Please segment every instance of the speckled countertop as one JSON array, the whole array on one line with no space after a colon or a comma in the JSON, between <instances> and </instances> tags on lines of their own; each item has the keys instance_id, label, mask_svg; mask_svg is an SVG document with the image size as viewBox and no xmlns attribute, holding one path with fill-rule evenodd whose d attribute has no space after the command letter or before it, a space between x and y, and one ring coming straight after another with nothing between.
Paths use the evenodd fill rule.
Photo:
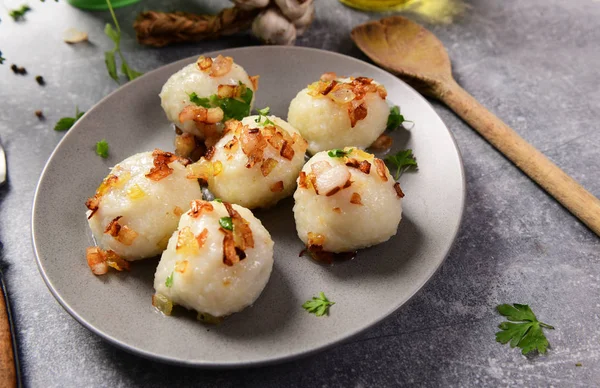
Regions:
<instances>
[{"instance_id":1,"label":"speckled countertop","mask_svg":"<svg viewBox=\"0 0 600 388\"><path fill-rule=\"evenodd\" d=\"M463 155L467 179L467 206L458 240L441 270L410 302L377 327L333 349L294 362L255 369L228 371L205 371L165 365L134 356L108 344L78 324L55 301L38 273L31 244L30 222L33 193L43 165L64 134L51 130L56 119L71 114L76 104L84 111L118 87L106 74L103 52L113 47L102 31L109 14L82 12L62 2L34 2L25 22L14 23L3 9L0 13L0 49L7 60L0 68L0 139L7 152L10 179L7 186L0 188L0 240L5 244L3 266L16 321L21 364L26 386L63 387L106 386L292 386L355 387L409 385L430 386L542 386L589 387L600 383L600 239L549 197L446 108L434 102L434 107L454 134ZM431 27L449 50L457 80L472 94L592 192L600 197L600 76L600 2L593 0L511 0L499 1L471 0L468 15L451 26ZM501 318L494 311L495 304L529 303L540 318L557 328L547 334L552 347L547 356L525 358L519 351L496 343L493 335ZM348 37L353 25L380 16L359 13L330 0L318 0L317 21L297 45L323 48L365 59ZM136 45L131 29L125 28L122 46L132 67L144 71L208 50L258 44L246 34L215 41L153 50ZM150 0L116 11L122 26L129 26L139 11L147 9L218 10L226 1L166 1ZM76 27L89 32L93 44L70 46L62 43L62 32L68 27ZM29 76L15 76L9 68L12 63L27 67ZM33 79L38 73L44 76L48 85L40 88ZM48 119L40 123L32 112L41 108ZM21 1L5 1L8 8L20 5Z\"/></svg>"}]
</instances>

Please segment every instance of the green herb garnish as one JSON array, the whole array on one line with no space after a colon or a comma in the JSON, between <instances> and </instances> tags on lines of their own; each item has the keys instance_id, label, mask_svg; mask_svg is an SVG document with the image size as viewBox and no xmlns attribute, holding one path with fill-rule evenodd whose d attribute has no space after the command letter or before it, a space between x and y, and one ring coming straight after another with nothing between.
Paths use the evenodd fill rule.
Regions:
<instances>
[{"instance_id":1,"label":"green herb garnish","mask_svg":"<svg viewBox=\"0 0 600 388\"><path fill-rule=\"evenodd\" d=\"M166 287L171 288L173 284L173 280L174 272L173 272L166 278L165 285Z\"/></svg>"},{"instance_id":2,"label":"green herb garnish","mask_svg":"<svg viewBox=\"0 0 600 388\"><path fill-rule=\"evenodd\" d=\"M257 109L258 114L258 118L255 119L255 122L263 126L270 125L276 125L275 123L268 119L267 115L270 113L270 107L266 107L262 109ZM262 123L261 121L264 116L264 120Z\"/></svg>"},{"instance_id":3,"label":"green herb garnish","mask_svg":"<svg viewBox=\"0 0 600 388\"><path fill-rule=\"evenodd\" d=\"M222 217L219 219L219 223L222 228L228 230L232 231L233 229L232 217Z\"/></svg>"},{"instance_id":4,"label":"green herb garnish","mask_svg":"<svg viewBox=\"0 0 600 388\"><path fill-rule=\"evenodd\" d=\"M110 0L105 0L108 6L113 20L116 27L116 31L110 23L106 24L104 31L107 36L115 43L115 49L105 52L105 63L110 77L119 83L119 75L117 71L116 59L115 55L118 54L121 60L121 71L130 81L142 75L144 73L138 72L130 67L127 63L122 53L120 48L121 30L112 7Z\"/></svg>"},{"instance_id":5,"label":"green herb garnish","mask_svg":"<svg viewBox=\"0 0 600 388\"><path fill-rule=\"evenodd\" d=\"M418 168L416 160L413 154L411 148L406 150L401 150L396 154L387 156L384 160L394 165L396 168L395 178L397 181L404 171L410 168Z\"/></svg>"},{"instance_id":6,"label":"green herb garnish","mask_svg":"<svg viewBox=\"0 0 600 388\"><path fill-rule=\"evenodd\" d=\"M6 59L2 56L2 52L0 50L0 64L3 64Z\"/></svg>"},{"instance_id":7,"label":"green herb garnish","mask_svg":"<svg viewBox=\"0 0 600 388\"><path fill-rule=\"evenodd\" d=\"M224 202L219 198L215 198L214 201L220 203Z\"/></svg>"},{"instance_id":8,"label":"green herb garnish","mask_svg":"<svg viewBox=\"0 0 600 388\"><path fill-rule=\"evenodd\" d=\"M9 15L16 21L17 21L24 18L25 14L30 11L31 11L31 8L27 5L23 5L19 8L15 9L9 11Z\"/></svg>"},{"instance_id":9,"label":"green herb garnish","mask_svg":"<svg viewBox=\"0 0 600 388\"><path fill-rule=\"evenodd\" d=\"M329 150L328 153L327 151L329 157L343 157L353 152L353 148L352 148L348 150L336 149Z\"/></svg>"},{"instance_id":10,"label":"green herb garnish","mask_svg":"<svg viewBox=\"0 0 600 388\"><path fill-rule=\"evenodd\" d=\"M57 131L65 131L71 128L75 123L85 112L80 112L76 106L76 112L75 117L64 117L59 120L55 125L54 130Z\"/></svg>"},{"instance_id":11,"label":"green herb garnish","mask_svg":"<svg viewBox=\"0 0 600 388\"><path fill-rule=\"evenodd\" d=\"M528 305L516 304L503 304L496 307L497 311L511 322L502 322L498 327L502 330L496 333L496 340L503 344L510 343L510 347L513 348L517 346L522 349L523 355L536 350L542 354L546 353L549 343L543 332L542 328L551 329L555 327L538 321L536 316Z\"/></svg>"},{"instance_id":12,"label":"green herb garnish","mask_svg":"<svg viewBox=\"0 0 600 388\"><path fill-rule=\"evenodd\" d=\"M413 122L409 120L405 120L404 116L400 113L400 108L397 106L393 106L390 110L390 114L389 114L387 123L386 128L388 131L396 129L402 125L404 123L411 123L415 124Z\"/></svg>"},{"instance_id":13,"label":"green herb garnish","mask_svg":"<svg viewBox=\"0 0 600 388\"><path fill-rule=\"evenodd\" d=\"M96 154L102 157L103 158L107 158L108 156L109 150L109 146L105 139L102 140L96 143Z\"/></svg>"},{"instance_id":14,"label":"green herb garnish","mask_svg":"<svg viewBox=\"0 0 600 388\"><path fill-rule=\"evenodd\" d=\"M239 98L231 98L229 97L221 98L214 94L207 98L201 98L194 92L189 94L190 101L196 105L208 108L220 107L224 113L224 121L231 119L241 120L250 114L250 105L253 97L253 93L251 89L247 87L240 81L239 86L243 88L243 90Z\"/></svg>"},{"instance_id":15,"label":"green herb garnish","mask_svg":"<svg viewBox=\"0 0 600 388\"><path fill-rule=\"evenodd\" d=\"M310 313L312 313L318 316L328 315L329 307L336 303L329 301L323 292L320 292L318 297L312 297L312 299L305 302L302 307Z\"/></svg>"}]
</instances>

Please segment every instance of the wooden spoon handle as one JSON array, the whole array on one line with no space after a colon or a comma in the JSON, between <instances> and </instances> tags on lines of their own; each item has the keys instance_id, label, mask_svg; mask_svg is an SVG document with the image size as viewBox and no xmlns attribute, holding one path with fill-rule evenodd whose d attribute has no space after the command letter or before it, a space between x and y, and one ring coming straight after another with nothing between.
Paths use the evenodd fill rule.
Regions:
<instances>
[{"instance_id":1,"label":"wooden spoon handle","mask_svg":"<svg viewBox=\"0 0 600 388\"><path fill-rule=\"evenodd\" d=\"M490 112L454 81L450 81L446 85L445 91L439 95L440 99L469 124L481 135L534 181L551 195L600 237L600 201L530 144L496 116Z\"/></svg>"},{"instance_id":2,"label":"wooden spoon handle","mask_svg":"<svg viewBox=\"0 0 600 388\"><path fill-rule=\"evenodd\" d=\"M3 292L0 291L0 387L12 388L17 386L16 369L13 351L12 338L9 321L7 306L5 301Z\"/></svg>"}]
</instances>

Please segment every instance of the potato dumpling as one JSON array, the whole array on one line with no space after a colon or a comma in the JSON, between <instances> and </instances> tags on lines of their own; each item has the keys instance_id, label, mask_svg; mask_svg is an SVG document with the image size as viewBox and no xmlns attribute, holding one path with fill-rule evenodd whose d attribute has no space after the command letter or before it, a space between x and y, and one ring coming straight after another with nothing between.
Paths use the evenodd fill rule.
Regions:
<instances>
[{"instance_id":1,"label":"potato dumpling","mask_svg":"<svg viewBox=\"0 0 600 388\"><path fill-rule=\"evenodd\" d=\"M241 121L229 121L224 135L213 148L208 150L206 155L197 163L187 168L198 172L198 177L207 180L209 189L217 198L252 209L259 207L265 208L274 205L281 199L292 195L296 186L296 179L303 164L307 144L297 131L285 121L275 116L250 116Z\"/></svg>"},{"instance_id":2,"label":"potato dumpling","mask_svg":"<svg viewBox=\"0 0 600 388\"><path fill-rule=\"evenodd\" d=\"M323 151L316 154L305 164L298 179L298 187L294 195L295 204L293 209L298 235L312 254L348 252L374 245L385 241L396 234L402 212L401 199L404 195L398 183L393 179L383 161L357 148L346 147L342 150Z\"/></svg>"},{"instance_id":3,"label":"potato dumpling","mask_svg":"<svg viewBox=\"0 0 600 388\"><path fill-rule=\"evenodd\" d=\"M352 145L364 148L368 147L385 131L390 109L386 101L387 92L383 86L371 79L363 77L339 78L334 73L325 73L321 79L300 91L290 104L288 114L288 122L297 129L308 142L308 153L313 154L325 150Z\"/></svg>"},{"instance_id":4,"label":"potato dumpling","mask_svg":"<svg viewBox=\"0 0 600 388\"><path fill-rule=\"evenodd\" d=\"M180 216L189 209L190 201L203 198L197 179L187 177L188 173L185 167L186 161L180 159L171 153L156 149L152 152L139 153L128 158L116 165L97 190L95 195L86 201L88 222L99 248L112 251L122 258L131 261L159 255L165 248L168 240L178 224Z\"/></svg>"},{"instance_id":5,"label":"potato dumpling","mask_svg":"<svg viewBox=\"0 0 600 388\"><path fill-rule=\"evenodd\" d=\"M228 115L236 114L240 120L251 112L255 93L258 87L258 76L250 77L242 67L234 63L232 58L219 55L215 58L199 57L197 62L186 66L170 77L164 85L159 95L161 99L161 105L169 120L182 131L194 135L203 140L208 139L215 142L222 130L221 121L228 119ZM210 104L211 95L221 99L230 98L225 110Z\"/></svg>"},{"instance_id":6,"label":"potato dumpling","mask_svg":"<svg viewBox=\"0 0 600 388\"><path fill-rule=\"evenodd\" d=\"M269 280L273 265L273 242L268 232L251 211L238 205L215 201L209 202L199 200L192 202L190 210L181 217L178 229L170 238L167 248L163 253L155 274L154 286L156 293L153 298L153 304L164 313L169 315L174 304L198 311L200 319L206 320L211 317L223 317L242 310L253 303L259 296Z\"/></svg>"}]
</instances>

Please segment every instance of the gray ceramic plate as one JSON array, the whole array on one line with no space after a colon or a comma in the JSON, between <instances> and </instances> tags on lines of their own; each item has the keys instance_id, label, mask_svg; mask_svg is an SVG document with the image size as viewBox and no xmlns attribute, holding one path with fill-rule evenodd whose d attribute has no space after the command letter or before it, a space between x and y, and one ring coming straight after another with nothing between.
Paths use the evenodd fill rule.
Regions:
<instances>
[{"instance_id":1,"label":"gray ceramic plate","mask_svg":"<svg viewBox=\"0 0 600 388\"><path fill-rule=\"evenodd\" d=\"M399 308L426 283L444 260L458 232L465 199L464 175L458 150L451 134L429 103L411 88L394 76L367 63L342 55L313 49L280 47L253 47L220 51L231 56L251 74L261 74L256 107L270 106L273 113L286 118L288 104L297 92L325 72L332 71L345 75L371 77L385 85L392 103L400 105L405 116L416 123L411 131L396 131L393 150L412 148L418 157L419 172L403 174L400 182L405 193L403 218L396 236L384 244L361 251L356 259L329 267L320 265L299 254L303 247L295 232L291 198L270 210L256 212L275 240L275 265L270 281L254 306L232 316L218 327L208 327L196 321L193 314L179 313L167 318L154 310L151 304L153 276L157 260L135 263L131 271L98 277L92 275L85 261L85 248L93 244L86 220L84 203L113 165L133 154L158 147L171 151L174 134L161 109L158 93L169 76L197 58L189 58L163 67L125 85L90 109L68 133L53 152L40 178L33 207L33 241L41 274L58 302L81 324L110 342L134 353L167 362L204 367L227 367L265 364L306 355L336 344L376 324ZM328 317L317 317L302 310L301 304L322 290L335 303ZM102 138L110 143L110 157L105 160L95 155L94 146Z\"/></svg>"}]
</instances>

